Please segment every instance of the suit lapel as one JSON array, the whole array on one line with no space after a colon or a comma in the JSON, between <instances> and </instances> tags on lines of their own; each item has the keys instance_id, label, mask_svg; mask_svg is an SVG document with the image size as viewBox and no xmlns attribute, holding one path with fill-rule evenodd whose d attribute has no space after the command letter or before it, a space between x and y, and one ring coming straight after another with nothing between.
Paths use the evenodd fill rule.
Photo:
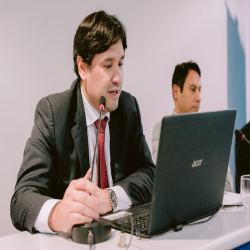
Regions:
<instances>
[{"instance_id":1,"label":"suit lapel","mask_svg":"<svg viewBox=\"0 0 250 250\"><path fill-rule=\"evenodd\" d=\"M79 159L80 165L80 169L81 177L85 176L85 175L89 168L89 155L88 144L87 129L85 112L82 99L80 83L78 83L76 89L77 87L76 93L77 91L77 101L76 114L74 120L77 123L72 127L71 132L74 142L77 154Z\"/></svg>"},{"instance_id":2,"label":"suit lapel","mask_svg":"<svg viewBox=\"0 0 250 250\"><path fill-rule=\"evenodd\" d=\"M122 140L122 134L121 132L123 128L122 123L123 125L123 121L119 119L119 113L118 109L110 113L110 120L109 124L110 132L110 146L111 166L111 170L113 181L114 184L123 177L124 173L123 172L122 161L124 152L122 142L124 143L124 140Z\"/></svg>"}]
</instances>

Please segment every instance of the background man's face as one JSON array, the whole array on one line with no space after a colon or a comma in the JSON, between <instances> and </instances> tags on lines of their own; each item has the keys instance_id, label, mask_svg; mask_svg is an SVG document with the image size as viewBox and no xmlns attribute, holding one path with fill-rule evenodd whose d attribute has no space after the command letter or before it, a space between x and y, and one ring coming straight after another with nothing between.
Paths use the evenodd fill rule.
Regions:
<instances>
[{"instance_id":1,"label":"background man's face","mask_svg":"<svg viewBox=\"0 0 250 250\"><path fill-rule=\"evenodd\" d=\"M177 114L184 113L195 112L199 111L201 98L200 96L201 86L200 77L198 73L194 70L189 70L189 72L184 83L183 89L182 93L177 85L176 95L174 95L175 103L175 110Z\"/></svg>"},{"instance_id":2,"label":"background man's face","mask_svg":"<svg viewBox=\"0 0 250 250\"><path fill-rule=\"evenodd\" d=\"M100 54L95 55L92 61L91 67L86 70L86 79L82 85L82 89L85 96L90 103L95 109L99 111L99 98L103 95L106 99L106 105L104 113L114 111L118 106L119 97L121 93L123 80L123 69L124 51L123 46L121 40L119 42L110 47L108 50Z\"/></svg>"}]
</instances>

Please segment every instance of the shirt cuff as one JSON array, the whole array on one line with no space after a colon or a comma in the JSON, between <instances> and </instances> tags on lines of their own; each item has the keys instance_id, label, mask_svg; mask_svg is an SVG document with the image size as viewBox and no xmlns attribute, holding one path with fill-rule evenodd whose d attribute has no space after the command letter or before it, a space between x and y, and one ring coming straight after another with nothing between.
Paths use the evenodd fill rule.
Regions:
<instances>
[{"instance_id":1,"label":"shirt cuff","mask_svg":"<svg viewBox=\"0 0 250 250\"><path fill-rule=\"evenodd\" d=\"M117 206L115 210L112 211L114 212L121 210L124 210L130 208L132 205L133 204L131 200L123 188L117 185L118 186L114 186L108 189L112 189L115 193L117 198Z\"/></svg>"},{"instance_id":2,"label":"shirt cuff","mask_svg":"<svg viewBox=\"0 0 250 250\"><path fill-rule=\"evenodd\" d=\"M38 231L42 233L47 233L54 234L57 232L52 231L49 227L48 223L48 219L51 211L56 204L62 200L54 199L48 199L43 205L38 215L34 225L34 228Z\"/></svg>"}]
</instances>

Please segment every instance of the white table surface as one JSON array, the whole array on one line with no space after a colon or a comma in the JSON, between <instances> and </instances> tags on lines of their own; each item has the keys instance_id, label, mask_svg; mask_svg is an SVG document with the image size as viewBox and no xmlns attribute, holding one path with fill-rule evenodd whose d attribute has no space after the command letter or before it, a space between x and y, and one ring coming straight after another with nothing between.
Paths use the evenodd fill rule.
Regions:
<instances>
[{"instance_id":1,"label":"white table surface","mask_svg":"<svg viewBox=\"0 0 250 250\"><path fill-rule=\"evenodd\" d=\"M171 231L149 239L139 239L134 236L129 250L139 250L143 249L147 250L170 249L231 249L250 241L250 215L243 211L242 206L229 211L221 211L213 218L207 222L199 225L184 227L182 231L178 232ZM0 238L0 249L12 250L16 249L29 250L41 250L52 249L66 250L90 249L87 245L80 244L72 242L70 234L63 234L61 233L57 235L41 234L32 235L27 232L21 232L16 234L5 236ZM123 249L117 246L119 240L120 232L116 230L112 229L112 236L108 241L101 243L92 246L92 250L105 249ZM126 234L126 243L128 243L130 238L130 234Z\"/></svg>"}]
</instances>

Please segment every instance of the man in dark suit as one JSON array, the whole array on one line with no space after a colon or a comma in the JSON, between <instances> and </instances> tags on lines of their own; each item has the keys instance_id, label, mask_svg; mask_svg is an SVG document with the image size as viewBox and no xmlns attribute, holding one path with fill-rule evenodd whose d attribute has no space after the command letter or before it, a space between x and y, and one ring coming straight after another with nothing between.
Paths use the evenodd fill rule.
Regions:
<instances>
[{"instance_id":1,"label":"man in dark suit","mask_svg":"<svg viewBox=\"0 0 250 250\"><path fill-rule=\"evenodd\" d=\"M241 140L240 138L236 137L235 142L235 164L236 172L235 176L236 190L237 193L240 193L240 186L241 176L244 175L250 174L250 147L247 143L247 142ZM249 141L250 139L250 122L244 126L241 130L243 134L245 134L246 137Z\"/></svg>"},{"instance_id":2,"label":"man in dark suit","mask_svg":"<svg viewBox=\"0 0 250 250\"><path fill-rule=\"evenodd\" d=\"M32 233L37 232L44 232L51 233L61 231L67 232L74 225L89 222L108 212L124 209L150 201L155 167L143 133L139 109L136 99L128 93L122 91L123 73L123 62L127 46L125 28L117 18L109 15L102 10L86 17L77 29L74 40L74 69L78 77L73 83L70 89L62 93L54 94L44 98L38 103L35 114L35 123L31 135L26 144L23 161L18 176L14 194L11 201L11 216L14 226L20 230L27 230ZM100 134L98 138L98 152L93 174L93 182L90 182L90 167L94 153L94 147L96 139L96 129L99 116L99 99L103 95L106 99L106 104L102 118Z\"/></svg>"}]
</instances>

